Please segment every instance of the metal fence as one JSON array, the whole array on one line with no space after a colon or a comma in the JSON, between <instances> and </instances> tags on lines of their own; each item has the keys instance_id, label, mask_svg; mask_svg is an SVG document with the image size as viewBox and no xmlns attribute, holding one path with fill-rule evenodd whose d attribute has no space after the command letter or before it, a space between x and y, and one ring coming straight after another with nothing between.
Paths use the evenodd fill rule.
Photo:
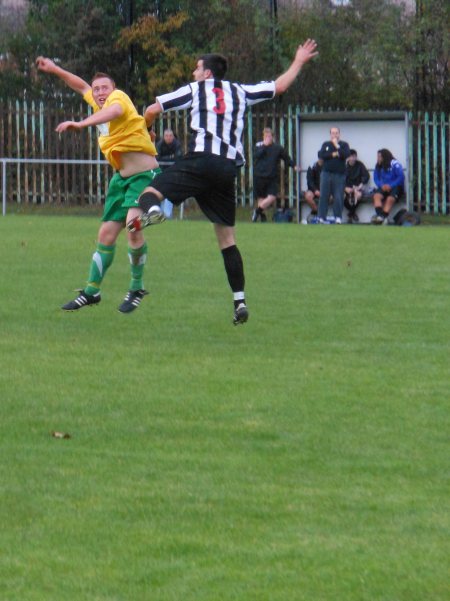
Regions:
<instances>
[{"instance_id":1,"label":"metal fence","mask_svg":"<svg viewBox=\"0 0 450 601\"><path fill-rule=\"evenodd\" d=\"M415 114L409 113L409 120L409 183L410 197L414 199L414 206L417 211L426 213L441 214L448 214L450 210L450 200L449 196L450 184L450 117L444 113L420 113Z\"/></svg>"},{"instance_id":2,"label":"metal fence","mask_svg":"<svg viewBox=\"0 0 450 601\"><path fill-rule=\"evenodd\" d=\"M98 147L95 128L88 128L76 133L57 134L54 129L59 122L69 119L78 120L84 118L91 110L83 103L47 103L36 101L0 101L0 172L3 206L8 202L41 204L46 203L80 205L103 203L107 189L107 183L112 171L102 158ZM450 213L449 182L450 147L449 136L449 115L432 113L409 114L409 168L408 178L409 196L415 211L438 214ZM286 148L294 159L297 145L296 117L315 110L289 106L287 111L283 111L277 102L256 107L247 113L247 121L243 140L246 162L237 181L237 200L242 206L253 205L253 150L255 141L262 138L262 129L267 126L274 130L277 141ZM157 122L157 135L162 136L164 128L169 127L175 131L185 150L188 142L188 121L186 112L170 112ZM296 204L297 178L292 169L281 169L280 196L290 207Z\"/></svg>"}]
</instances>

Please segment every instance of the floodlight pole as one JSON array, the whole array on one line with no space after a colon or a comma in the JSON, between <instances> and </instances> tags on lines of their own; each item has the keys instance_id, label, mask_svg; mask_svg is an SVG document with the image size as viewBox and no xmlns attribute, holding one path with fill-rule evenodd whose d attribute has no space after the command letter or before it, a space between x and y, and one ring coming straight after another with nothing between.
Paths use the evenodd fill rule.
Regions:
<instances>
[{"instance_id":1,"label":"floodlight pole","mask_svg":"<svg viewBox=\"0 0 450 601\"><path fill-rule=\"evenodd\" d=\"M132 95L132 87L131 83L134 70L134 45L130 44L127 57L128 65L126 85L126 92L130 95ZM125 7L125 22L127 27L131 27L133 23L134 19L134 0L126 0Z\"/></svg>"},{"instance_id":2,"label":"floodlight pole","mask_svg":"<svg viewBox=\"0 0 450 601\"><path fill-rule=\"evenodd\" d=\"M278 4L277 0L269 0L270 27L271 31L271 46L272 64L274 64L275 58L275 51L277 32L276 28L278 16Z\"/></svg>"}]
</instances>

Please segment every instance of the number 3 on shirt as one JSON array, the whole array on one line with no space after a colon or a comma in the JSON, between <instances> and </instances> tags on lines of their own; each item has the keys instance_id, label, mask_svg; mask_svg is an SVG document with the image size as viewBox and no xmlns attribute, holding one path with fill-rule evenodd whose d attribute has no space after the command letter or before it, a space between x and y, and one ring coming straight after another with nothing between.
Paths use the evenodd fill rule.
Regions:
<instances>
[{"instance_id":1,"label":"number 3 on shirt","mask_svg":"<svg viewBox=\"0 0 450 601\"><path fill-rule=\"evenodd\" d=\"M213 111L217 114L224 114L226 109L226 107L224 97L224 92L222 88L213 88L212 91L215 94L216 98L216 105L217 106L213 107Z\"/></svg>"}]
</instances>

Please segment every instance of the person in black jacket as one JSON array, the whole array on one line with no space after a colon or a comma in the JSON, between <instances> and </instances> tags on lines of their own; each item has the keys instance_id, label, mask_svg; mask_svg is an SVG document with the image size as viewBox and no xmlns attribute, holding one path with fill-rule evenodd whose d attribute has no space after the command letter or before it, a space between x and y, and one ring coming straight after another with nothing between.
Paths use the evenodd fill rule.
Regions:
<instances>
[{"instance_id":1,"label":"person in black jacket","mask_svg":"<svg viewBox=\"0 0 450 601\"><path fill-rule=\"evenodd\" d=\"M318 206L317 206L320 196L320 179L323 163L323 159L318 159L312 166L308 167L306 176L307 184L307 189L304 193L304 199L311 209L310 218L317 218Z\"/></svg>"},{"instance_id":2,"label":"person in black jacket","mask_svg":"<svg viewBox=\"0 0 450 601\"><path fill-rule=\"evenodd\" d=\"M348 223L359 222L359 219L356 212L358 204L362 197L363 196L364 186L369 182L370 176L364 164L357 159L357 151L351 148L349 158L347 159L346 172L345 191L344 198L344 205L348 210Z\"/></svg>"},{"instance_id":3,"label":"person in black jacket","mask_svg":"<svg viewBox=\"0 0 450 601\"><path fill-rule=\"evenodd\" d=\"M182 157L183 153L181 144L171 129L168 128L164 130L163 138L156 143L157 159L162 171L171 165L173 165L178 158ZM165 217L170 219L172 217L173 209L173 204L167 199L163 200L162 207Z\"/></svg>"},{"instance_id":4,"label":"person in black jacket","mask_svg":"<svg viewBox=\"0 0 450 601\"><path fill-rule=\"evenodd\" d=\"M298 168L285 149L280 145L275 143L273 137L273 131L269 128L264 128L263 133L263 141L257 143L254 155L255 164L254 167L254 187L256 198L256 207L252 214L252 222L257 222L258 218L263 222L268 221L264 211L274 204L277 198L279 187L279 169L280 161L283 160L285 164L297 170Z\"/></svg>"},{"instance_id":5,"label":"person in black jacket","mask_svg":"<svg viewBox=\"0 0 450 601\"><path fill-rule=\"evenodd\" d=\"M161 169L163 170L175 162L177 158L180 158L183 154L181 145L179 141L172 130L168 128L164 130L163 138L156 143L157 159L160 164Z\"/></svg>"},{"instance_id":6,"label":"person in black jacket","mask_svg":"<svg viewBox=\"0 0 450 601\"><path fill-rule=\"evenodd\" d=\"M327 219L328 206L330 195L333 197L333 208L336 225L342 223L342 214L345 179L346 160L351 152L348 144L340 139L340 129L334 125L330 130L330 140L323 143L321 149L318 153L318 157L324 160L321 176L319 208L319 223L330 223Z\"/></svg>"}]
</instances>

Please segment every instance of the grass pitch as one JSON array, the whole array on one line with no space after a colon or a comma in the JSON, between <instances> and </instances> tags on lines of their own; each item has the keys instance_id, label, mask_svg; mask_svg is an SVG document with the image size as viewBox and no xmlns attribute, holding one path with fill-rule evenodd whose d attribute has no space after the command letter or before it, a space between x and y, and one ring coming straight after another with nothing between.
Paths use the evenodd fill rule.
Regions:
<instances>
[{"instance_id":1,"label":"grass pitch","mask_svg":"<svg viewBox=\"0 0 450 601\"><path fill-rule=\"evenodd\" d=\"M68 315L59 309L85 281L99 223L95 218L12 215L0 219L1 259L0 469L1 491L0 600L5 601L405 601L448 600L449 515L448 510L450 300L449 233L446 227L382 228L359 226L325 227L239 223L237 240L245 261L250 321L233 328L231 295L210 225L202 221L172 222L148 230L150 254L145 283L151 294L131 316L116 311L128 287L129 271L124 237L119 242L115 262L105 278L102 303ZM51 437L52 430L70 434L70 440Z\"/></svg>"}]
</instances>

